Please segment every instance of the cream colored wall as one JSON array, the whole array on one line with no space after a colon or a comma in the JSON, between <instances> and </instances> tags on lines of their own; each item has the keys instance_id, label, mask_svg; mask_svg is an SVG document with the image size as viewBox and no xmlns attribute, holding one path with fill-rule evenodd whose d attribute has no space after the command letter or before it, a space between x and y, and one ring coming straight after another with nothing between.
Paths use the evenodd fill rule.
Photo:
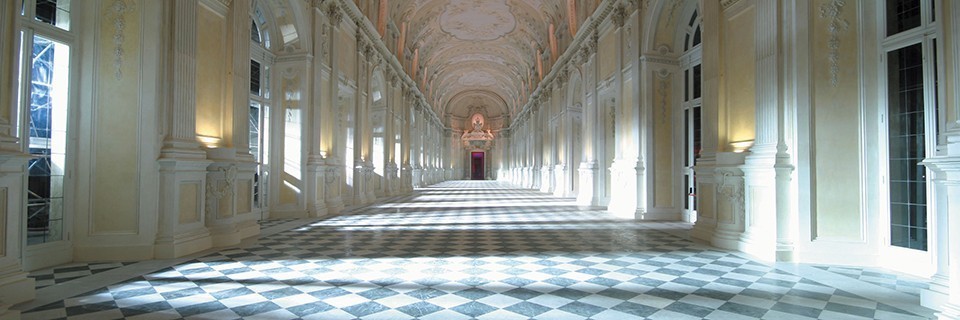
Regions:
<instances>
[{"instance_id":1,"label":"cream colored wall","mask_svg":"<svg viewBox=\"0 0 960 320\"><path fill-rule=\"evenodd\" d=\"M282 77L280 89L283 122L283 130L274 132L282 132L284 137L282 148L283 159L281 165L274 165L280 169L281 180L279 204L294 205L298 203L300 193L302 192L303 186L301 171L302 150L301 137L301 122L303 118L303 112L299 97L304 94L301 81L302 77L299 70L292 67L285 68L278 65Z\"/></svg>"},{"instance_id":2,"label":"cream colored wall","mask_svg":"<svg viewBox=\"0 0 960 320\"><path fill-rule=\"evenodd\" d=\"M0 33L0 50L5 53L0 58L0 74L7 75L12 74L12 70L16 70L19 59L15 54L5 54L8 52L16 52L17 45L15 23L19 11L17 8L20 2L16 1L7 1L0 4L0 16ZM0 123L9 124L11 119L11 110L16 92L14 82L17 78L9 76L0 77L0 101L4 101L0 105ZM7 134L13 135L12 132ZM2 129L5 131L10 129Z\"/></svg>"},{"instance_id":3,"label":"cream colored wall","mask_svg":"<svg viewBox=\"0 0 960 320\"><path fill-rule=\"evenodd\" d=\"M224 104L224 86L227 79L225 72L229 59L225 59L227 38L225 31L226 19L204 5L199 5L197 15L198 22L197 49L196 65L197 69L196 96L196 131L198 135L220 138L224 138L223 131L223 123L222 117ZM221 141L221 145L224 145L225 141Z\"/></svg>"},{"instance_id":4,"label":"cream colored wall","mask_svg":"<svg viewBox=\"0 0 960 320\"><path fill-rule=\"evenodd\" d=\"M742 11L726 16L722 23L723 29L721 36L724 57L721 63L722 72L721 77L726 99L720 103L721 113L726 115L726 132L720 132L719 141L719 149L726 151L732 151L726 144L734 141L753 140L755 136L755 101L756 97L755 76L756 65L755 50L755 5L750 0L742 0L748 1Z\"/></svg>"},{"instance_id":5,"label":"cream colored wall","mask_svg":"<svg viewBox=\"0 0 960 320\"><path fill-rule=\"evenodd\" d=\"M196 222L200 220L200 196L199 192L200 188L198 182L188 182L180 184L179 189L179 223L184 224Z\"/></svg>"},{"instance_id":6,"label":"cream colored wall","mask_svg":"<svg viewBox=\"0 0 960 320\"><path fill-rule=\"evenodd\" d=\"M617 40L615 35L611 30L606 30L600 37L598 44L599 48L597 54L599 61L599 65L600 77L598 82L608 78L612 75L616 68Z\"/></svg>"},{"instance_id":7,"label":"cream colored wall","mask_svg":"<svg viewBox=\"0 0 960 320\"><path fill-rule=\"evenodd\" d=\"M353 31L341 29L337 35L338 39L337 47L338 65L341 74L349 80L356 81L357 77L356 73L357 63L356 39Z\"/></svg>"},{"instance_id":8,"label":"cream colored wall","mask_svg":"<svg viewBox=\"0 0 960 320\"><path fill-rule=\"evenodd\" d=\"M815 182L815 210L813 214L816 222L814 235L819 238L858 240L862 238L862 211L860 207L861 194L860 138L860 82L857 65L860 52L856 46L859 37L868 36L860 33L854 15L847 15L846 19L850 22L848 30L839 36L844 50L839 50L841 66L838 85L831 84L831 80L828 42L830 37L827 23L814 23L812 31L811 65L813 81L812 113L813 129L812 153ZM858 0L848 0L845 7L856 8Z\"/></svg>"},{"instance_id":9,"label":"cream colored wall","mask_svg":"<svg viewBox=\"0 0 960 320\"><path fill-rule=\"evenodd\" d=\"M117 146L135 146L139 144L140 103L139 94L142 89L139 82L135 80L140 71L140 12L132 10L123 14L124 24L122 31L124 40L121 46L124 55L117 70L115 51L107 49L116 47L113 36L117 33L116 24L102 22L99 26L99 48L97 58L97 92L94 116L95 120L94 154L92 192L92 207L88 229L90 234L136 233L138 229L139 179L139 152ZM100 6L100 16L115 14L110 6ZM135 1L131 5L137 6L139 2Z\"/></svg>"},{"instance_id":10,"label":"cream colored wall","mask_svg":"<svg viewBox=\"0 0 960 320\"><path fill-rule=\"evenodd\" d=\"M655 75L649 78L655 81L652 85L653 105L651 105L653 118L647 122L653 125L653 151L655 167L653 172L654 178L654 183L652 187L654 191L654 207L670 207L674 205L674 189L678 187L674 183L675 179L674 164L682 165L682 159L674 160L674 141L680 140L673 137L674 127L671 123L675 123L673 112L673 104L671 84L676 76L672 73L662 77Z\"/></svg>"},{"instance_id":11,"label":"cream colored wall","mask_svg":"<svg viewBox=\"0 0 960 320\"><path fill-rule=\"evenodd\" d=\"M941 61L945 62L943 67L938 70L944 74L940 77L943 82L941 86L947 90L940 90L944 95L944 100L940 103L943 110L943 119L948 128L952 127L952 131L960 129L960 92L953 90L958 84L954 82L960 78L960 75L954 74L954 72L959 70L956 65L960 62L960 57L956 56L955 51L949 49L957 46L954 42L959 37L953 36L948 36L938 40L938 46L943 47ZM944 29L960 30L959 28L952 27L960 23L960 17L952 16L949 13L955 10L953 6L960 6L956 1L941 1L939 11L943 12L940 19L944 21Z\"/></svg>"}]
</instances>

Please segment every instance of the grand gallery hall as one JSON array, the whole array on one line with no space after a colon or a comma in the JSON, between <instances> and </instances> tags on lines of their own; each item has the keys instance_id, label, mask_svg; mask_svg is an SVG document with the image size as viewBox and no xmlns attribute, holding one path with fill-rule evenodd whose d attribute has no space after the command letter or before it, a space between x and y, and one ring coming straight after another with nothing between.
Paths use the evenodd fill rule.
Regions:
<instances>
[{"instance_id":1,"label":"grand gallery hall","mask_svg":"<svg viewBox=\"0 0 960 320\"><path fill-rule=\"evenodd\" d=\"M960 2L938 0L6 0L0 8L0 319L960 319Z\"/></svg>"}]
</instances>

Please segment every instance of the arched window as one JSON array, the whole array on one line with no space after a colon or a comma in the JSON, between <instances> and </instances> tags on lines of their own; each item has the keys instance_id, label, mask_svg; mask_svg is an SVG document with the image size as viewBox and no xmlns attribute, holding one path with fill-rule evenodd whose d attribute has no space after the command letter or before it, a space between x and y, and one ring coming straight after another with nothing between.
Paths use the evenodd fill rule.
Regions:
<instances>
[{"instance_id":1,"label":"arched window","mask_svg":"<svg viewBox=\"0 0 960 320\"><path fill-rule=\"evenodd\" d=\"M696 218L697 201L696 181L694 173L694 167L701 154L702 148L702 126L701 107L702 103L701 30L701 21L698 10L694 9L686 23L681 29L684 34L683 43L684 51L680 58L683 75L683 95L682 104L684 139L684 191L686 195L684 203L684 211L691 220Z\"/></svg>"},{"instance_id":2,"label":"arched window","mask_svg":"<svg viewBox=\"0 0 960 320\"><path fill-rule=\"evenodd\" d=\"M272 65L275 58L270 50L270 33L263 9L258 5L251 20L250 83L249 124L249 141L250 151L257 163L257 167L254 177L254 189L253 194L254 210L258 210L263 218L267 212L268 204L270 153L270 108L272 104L271 87L271 77Z\"/></svg>"}]
</instances>

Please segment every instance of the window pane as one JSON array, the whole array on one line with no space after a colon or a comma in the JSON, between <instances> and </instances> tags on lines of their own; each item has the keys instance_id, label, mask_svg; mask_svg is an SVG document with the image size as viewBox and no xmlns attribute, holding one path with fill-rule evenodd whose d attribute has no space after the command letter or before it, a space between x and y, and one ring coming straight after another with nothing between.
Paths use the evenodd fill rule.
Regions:
<instances>
[{"instance_id":1,"label":"window pane","mask_svg":"<svg viewBox=\"0 0 960 320\"><path fill-rule=\"evenodd\" d=\"M693 148L694 160L700 159L702 148L702 135L701 112L701 106L698 105L693 108Z\"/></svg>"},{"instance_id":2,"label":"window pane","mask_svg":"<svg viewBox=\"0 0 960 320\"><path fill-rule=\"evenodd\" d=\"M261 83L260 79L261 75L261 70L260 65L257 61L251 60L250 67L250 93L254 95L261 95Z\"/></svg>"},{"instance_id":3,"label":"window pane","mask_svg":"<svg viewBox=\"0 0 960 320\"><path fill-rule=\"evenodd\" d=\"M693 99L701 98L701 65L697 65L693 67Z\"/></svg>"},{"instance_id":4,"label":"window pane","mask_svg":"<svg viewBox=\"0 0 960 320\"><path fill-rule=\"evenodd\" d=\"M44 22L65 30L69 30L70 18L70 0L37 0L35 9L36 13L35 19L38 21Z\"/></svg>"},{"instance_id":5,"label":"window pane","mask_svg":"<svg viewBox=\"0 0 960 320\"><path fill-rule=\"evenodd\" d=\"M701 42L701 28L698 26L694 34L692 47L700 44Z\"/></svg>"},{"instance_id":6,"label":"window pane","mask_svg":"<svg viewBox=\"0 0 960 320\"><path fill-rule=\"evenodd\" d=\"M920 250L926 250L926 168L918 163L925 158L924 99L922 44L916 44L888 53L888 141L890 188L890 197L891 245Z\"/></svg>"},{"instance_id":7,"label":"window pane","mask_svg":"<svg viewBox=\"0 0 960 320\"><path fill-rule=\"evenodd\" d=\"M934 66L932 69L934 74L933 76L934 82L933 90L934 100L934 115L933 113L934 121L933 120L934 127L932 133L937 135L937 143L939 144L940 131L939 133L941 115L940 112L939 87L939 72L938 68L940 64L939 63L937 53L937 40L933 38L932 45L932 51Z\"/></svg>"},{"instance_id":8,"label":"window pane","mask_svg":"<svg viewBox=\"0 0 960 320\"><path fill-rule=\"evenodd\" d=\"M34 157L28 163L27 236L28 244L38 244L62 239L63 199L63 177L67 166L65 162L67 113L68 107L69 47L36 35L33 40L29 100L29 125L28 129L29 151Z\"/></svg>"},{"instance_id":9,"label":"window pane","mask_svg":"<svg viewBox=\"0 0 960 320\"><path fill-rule=\"evenodd\" d=\"M935 22L936 20L936 0L929 0L929 1L931 5L931 15L930 13L931 18L931 22Z\"/></svg>"},{"instance_id":10,"label":"window pane","mask_svg":"<svg viewBox=\"0 0 960 320\"><path fill-rule=\"evenodd\" d=\"M252 20L251 21L251 41L252 41L259 44L261 41L260 33L259 28L258 28L256 23Z\"/></svg>"},{"instance_id":11,"label":"window pane","mask_svg":"<svg viewBox=\"0 0 960 320\"><path fill-rule=\"evenodd\" d=\"M887 36L891 36L904 31L921 26L921 0L886 0L886 14Z\"/></svg>"},{"instance_id":12,"label":"window pane","mask_svg":"<svg viewBox=\"0 0 960 320\"><path fill-rule=\"evenodd\" d=\"M691 161L693 157L693 152L691 148L691 135L692 131L690 109L684 109L684 143L685 149L684 162L684 166L690 166L692 165Z\"/></svg>"}]
</instances>

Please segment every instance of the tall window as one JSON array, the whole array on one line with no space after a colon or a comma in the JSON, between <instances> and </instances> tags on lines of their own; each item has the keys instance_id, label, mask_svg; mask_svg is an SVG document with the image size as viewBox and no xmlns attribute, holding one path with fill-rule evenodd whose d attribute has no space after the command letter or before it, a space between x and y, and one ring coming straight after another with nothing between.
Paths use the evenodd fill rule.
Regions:
<instances>
[{"instance_id":1,"label":"tall window","mask_svg":"<svg viewBox=\"0 0 960 320\"><path fill-rule=\"evenodd\" d=\"M21 55L19 80L20 86L18 104L23 116L20 120L21 135L25 150L33 156L28 162L28 180L26 212L27 227L26 234L27 245L32 245L64 240L65 234L64 212L65 174L69 169L67 150L68 128L68 113L70 105L70 71L71 67L70 0L37 0L23 2L21 38L19 51Z\"/></svg>"},{"instance_id":2,"label":"tall window","mask_svg":"<svg viewBox=\"0 0 960 320\"><path fill-rule=\"evenodd\" d=\"M257 167L254 174L253 197L254 210L259 211L263 219L269 205L270 157L269 146L270 138L271 74L270 65L274 59L269 50L270 37L266 27L266 20L262 10L258 7L255 11L254 16L251 20L251 40L250 83L249 124L249 141L250 151L257 163Z\"/></svg>"},{"instance_id":3,"label":"tall window","mask_svg":"<svg viewBox=\"0 0 960 320\"><path fill-rule=\"evenodd\" d=\"M887 163L889 190L890 246L926 251L928 247L928 192L930 185L928 170L919 162L936 151L939 121L937 67L937 29L934 16L933 0L887 0L885 4L885 37L882 42L884 70L886 74L886 103L885 107Z\"/></svg>"},{"instance_id":4,"label":"tall window","mask_svg":"<svg viewBox=\"0 0 960 320\"><path fill-rule=\"evenodd\" d=\"M681 57L681 67L683 74L683 98L682 103L684 139L684 200L684 209L690 219L695 219L697 210L696 183L694 168L696 161L700 156L702 147L701 104L702 106L701 65L701 33L700 18L696 9L685 25L684 46L685 50Z\"/></svg>"}]
</instances>

